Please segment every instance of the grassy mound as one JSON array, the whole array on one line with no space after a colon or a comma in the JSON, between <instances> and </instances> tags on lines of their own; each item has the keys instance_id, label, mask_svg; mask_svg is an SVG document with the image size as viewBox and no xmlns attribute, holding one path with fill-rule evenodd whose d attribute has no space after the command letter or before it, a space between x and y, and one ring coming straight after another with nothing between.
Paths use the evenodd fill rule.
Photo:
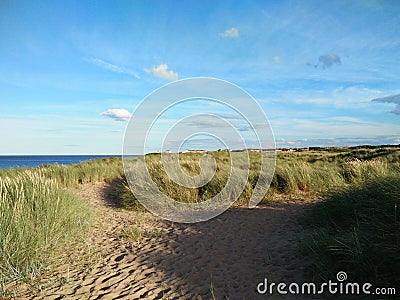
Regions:
<instances>
[{"instance_id":1,"label":"grassy mound","mask_svg":"<svg viewBox=\"0 0 400 300\"><path fill-rule=\"evenodd\" d=\"M400 173L400 150L391 148L359 150L341 148L334 152L330 151L277 152L275 173L268 192L263 199L264 203L281 199L298 200L314 199L318 197L324 197L330 192L358 184L368 178ZM206 184L198 188L186 188L174 182L165 171L162 163L160 154L151 154L146 156L147 168L155 185L164 194L177 201L189 203L197 203L207 200L221 192L227 183L231 170L231 157L228 151L208 152L214 157L217 167L214 177ZM248 180L243 191L235 205L240 206L246 206L252 194L260 175L261 154L256 152L249 152L250 164ZM181 153L179 158L181 167L185 173L193 176L200 173L199 161L204 153ZM142 207L130 191L128 184L122 180L118 186L118 192L121 205L129 209L137 209Z\"/></svg>"},{"instance_id":2,"label":"grassy mound","mask_svg":"<svg viewBox=\"0 0 400 300\"><path fill-rule=\"evenodd\" d=\"M331 278L339 270L347 271L351 279L370 280L375 284L387 285L396 283L396 272L400 267L398 256L399 250L400 149L392 147L383 147L368 149L321 149L299 152L278 152L275 172L269 191L263 200L264 204L281 199L312 199L323 196L326 200L315 206L303 224L311 231L306 250L317 260L309 272L313 278ZM9 281L30 279L40 272L68 239L74 239L90 219L90 209L66 189L84 183L103 181L116 181L114 195L126 209L143 210L141 204L136 200L123 177L122 159L111 158L91 161L69 166L51 165L30 169L0 170L0 285L2 289ZM161 191L177 201L188 202L201 202L219 193L227 182L231 168L230 153L226 151L209 152L214 158L217 165L215 176L204 186L197 188L185 188L172 181L164 170L159 153L148 155L147 166L153 180ZM249 151L250 165L248 180L235 205L246 205L260 176L260 153ZM185 173L196 176L200 172L199 163L202 153L185 153L180 156L180 163Z\"/></svg>"},{"instance_id":3,"label":"grassy mound","mask_svg":"<svg viewBox=\"0 0 400 300\"><path fill-rule=\"evenodd\" d=\"M89 209L71 193L61 188L56 180L47 178L39 171L27 170L13 177L0 177L0 257L0 280L3 285L10 281L27 279L40 273L53 254L57 252L64 241L73 236L86 225L89 219Z\"/></svg>"},{"instance_id":4,"label":"grassy mound","mask_svg":"<svg viewBox=\"0 0 400 300\"><path fill-rule=\"evenodd\" d=\"M51 165L28 169L14 169L0 170L0 296L7 294L6 285L12 281L24 281L34 277L47 267L53 257L60 251L64 243L77 238L82 230L86 228L91 219L91 210L75 195L65 188L84 183L102 181L110 181L123 175L121 159L107 158L68 166L58 165Z\"/></svg>"},{"instance_id":5,"label":"grassy mound","mask_svg":"<svg viewBox=\"0 0 400 300\"><path fill-rule=\"evenodd\" d=\"M308 236L304 243L306 253L315 263L307 270L310 280L325 282L330 279L335 279L338 271L346 271L353 282L370 282L377 286L399 286L400 250L400 149L395 147L376 147L361 149L322 149L299 152L278 152L275 173L269 190L262 202L285 200L314 199L318 197L324 200L316 204L302 223L307 228ZM147 166L153 180L161 191L177 201L188 202L200 202L221 191L227 181L231 165L228 151L210 152L217 162L217 172L213 179L202 187L189 189L178 185L169 178L163 168L160 154L152 154L147 161ZM245 206L252 193L259 176L260 164L260 155L256 153L249 153L251 161L248 180L244 190L236 204ZM199 174L199 160L202 154L194 153L183 153L180 158L181 166L186 173L194 175ZM119 193L121 203L124 207L135 210L143 208L131 193L126 181L120 180Z\"/></svg>"},{"instance_id":6,"label":"grassy mound","mask_svg":"<svg viewBox=\"0 0 400 300\"><path fill-rule=\"evenodd\" d=\"M303 221L303 225L310 230L304 243L306 251L315 261L308 271L311 278L325 281L335 278L335 274L339 271L345 271L353 282L370 282L377 286L400 286L399 272L400 268L400 173L383 176L371 176L362 182L350 186L329 196L326 200L315 205Z\"/></svg>"}]
</instances>

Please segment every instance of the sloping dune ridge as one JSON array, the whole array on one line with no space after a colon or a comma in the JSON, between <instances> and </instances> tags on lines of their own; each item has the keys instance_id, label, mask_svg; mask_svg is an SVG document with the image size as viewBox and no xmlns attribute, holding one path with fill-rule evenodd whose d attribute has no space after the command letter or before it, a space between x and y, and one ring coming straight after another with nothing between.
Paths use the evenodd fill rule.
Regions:
<instances>
[{"instance_id":1,"label":"sloping dune ridge","mask_svg":"<svg viewBox=\"0 0 400 300\"><path fill-rule=\"evenodd\" d=\"M86 242L92 250L95 257L90 266L60 264L53 273L41 290L26 287L20 299L220 299L249 299L266 298L257 293L256 286L266 278L271 282L302 282L302 272L305 262L296 256L296 247L301 231L295 221L304 212L308 205L304 203L284 203L273 206L253 209L238 208L229 210L223 214L209 221L195 224L179 224L158 219L147 213L138 214L120 209L108 195L109 183L98 183L85 185L77 191L84 201L88 201L98 213L98 221L93 233ZM139 222L134 218L142 218L141 229L150 233L134 237L129 234L130 228ZM79 259L79 255L66 252L64 260ZM282 295L275 295L268 299L283 299Z\"/></svg>"}]
</instances>

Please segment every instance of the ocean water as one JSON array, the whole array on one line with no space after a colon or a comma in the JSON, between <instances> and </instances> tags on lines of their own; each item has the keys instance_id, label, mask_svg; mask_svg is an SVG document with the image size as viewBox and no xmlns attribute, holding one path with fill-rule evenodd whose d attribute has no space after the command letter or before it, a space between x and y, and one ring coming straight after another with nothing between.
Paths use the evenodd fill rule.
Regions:
<instances>
[{"instance_id":1,"label":"ocean water","mask_svg":"<svg viewBox=\"0 0 400 300\"><path fill-rule=\"evenodd\" d=\"M18 155L14 156L0 155L0 169L14 168L18 168L35 167L40 165L53 164L59 164L66 165L79 163L85 161L102 158L113 157L122 157L117 155L42 155Z\"/></svg>"}]
</instances>

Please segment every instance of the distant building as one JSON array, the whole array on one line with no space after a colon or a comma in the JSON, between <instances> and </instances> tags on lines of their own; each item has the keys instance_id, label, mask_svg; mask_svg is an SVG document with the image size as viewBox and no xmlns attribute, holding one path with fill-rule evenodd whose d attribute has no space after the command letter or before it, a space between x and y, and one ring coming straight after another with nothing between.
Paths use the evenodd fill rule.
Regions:
<instances>
[{"instance_id":1,"label":"distant building","mask_svg":"<svg viewBox=\"0 0 400 300\"><path fill-rule=\"evenodd\" d=\"M200 149L188 149L190 150L186 150L185 152L194 153L202 153L206 152L206 150Z\"/></svg>"}]
</instances>

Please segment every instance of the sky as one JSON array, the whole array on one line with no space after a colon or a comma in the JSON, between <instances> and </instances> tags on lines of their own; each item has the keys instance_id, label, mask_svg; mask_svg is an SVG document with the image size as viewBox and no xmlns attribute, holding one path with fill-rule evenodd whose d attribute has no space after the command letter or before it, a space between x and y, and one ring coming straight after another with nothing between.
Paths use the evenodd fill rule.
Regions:
<instances>
[{"instance_id":1,"label":"sky","mask_svg":"<svg viewBox=\"0 0 400 300\"><path fill-rule=\"evenodd\" d=\"M369 144L400 144L400 3L396 1L171 1L12 1L2 0L0 6L0 155L22 154L122 154L126 126L141 101L155 90L183 79L197 77L211 77L233 83L248 93L256 100L268 119L278 147L335 146ZM215 113L221 116L234 113L228 109L216 107L215 103L190 101L186 105L165 111L159 127L167 132L169 127L193 113ZM206 142L198 139L185 147L210 148ZM203 130L208 117L204 116L192 124ZM148 151L159 151L159 143L149 140ZM158 117L163 103L155 103L153 115ZM215 119L209 121L210 127L219 127ZM160 139L162 135L152 134L149 138ZM238 119L229 115L226 121Z\"/></svg>"}]
</instances>

